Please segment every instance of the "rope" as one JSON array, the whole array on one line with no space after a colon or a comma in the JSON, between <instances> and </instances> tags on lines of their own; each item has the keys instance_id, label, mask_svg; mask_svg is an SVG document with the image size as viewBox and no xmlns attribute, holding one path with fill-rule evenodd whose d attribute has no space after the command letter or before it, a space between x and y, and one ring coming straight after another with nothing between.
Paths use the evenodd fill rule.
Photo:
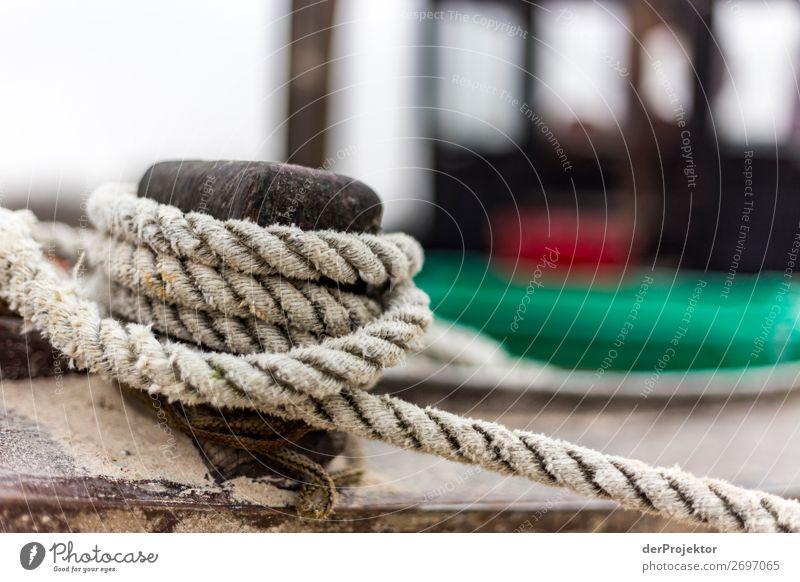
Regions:
<instances>
[{"instance_id":1,"label":"rope","mask_svg":"<svg viewBox=\"0 0 800 582\"><path fill-rule=\"evenodd\" d=\"M335 301L335 284L352 286L347 292L360 293L377 303L380 312L340 336L314 323L335 317L322 302L314 307L321 311L317 319L287 318L270 322L291 337L291 333L310 334L316 343L296 345L287 340L286 348L242 354L203 349L207 342L187 325L181 330L194 344L156 336L149 326L102 317L98 304L84 297L77 281L66 279L44 256L32 233L32 216L0 209L0 297L80 367L110 377L139 389L187 405L252 409L288 420L298 420L318 429L336 430L551 485L563 486L584 495L613 500L624 506L725 531L800 532L800 502L741 488L719 480L695 477L676 468L651 467L639 461L608 455L528 431L512 430L495 423L461 417L432 408L421 408L396 398L364 391L376 382L384 369L401 363L407 353L421 348L431 318L425 294L414 287L411 278L421 265L422 253L415 240L402 235L370 235L304 231L290 227L259 227L243 221L220 221L137 198L126 190L103 188L89 199L89 216L105 242L105 251L89 259L107 261L119 240L146 249L155 256L156 271L139 270L136 261L129 263L132 280L164 289L163 301L179 300L186 289L174 290L171 277L178 265L188 273L199 264L217 273L194 283L210 316L225 317L224 307L233 303L250 310L254 295L242 295L228 274L251 275L257 284L272 276L282 306L301 301L292 291L311 285L325 286ZM144 273L156 273L162 282L144 280ZM222 307L217 301L230 289L233 294ZM111 272L99 263L96 273Z\"/></svg>"}]
</instances>

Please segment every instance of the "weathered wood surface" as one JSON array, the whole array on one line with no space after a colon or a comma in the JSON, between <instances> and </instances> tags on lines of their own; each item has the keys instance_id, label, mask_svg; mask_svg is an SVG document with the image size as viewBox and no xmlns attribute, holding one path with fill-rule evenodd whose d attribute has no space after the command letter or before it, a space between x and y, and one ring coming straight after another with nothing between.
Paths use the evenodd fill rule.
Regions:
<instances>
[{"instance_id":1,"label":"weathered wood surface","mask_svg":"<svg viewBox=\"0 0 800 582\"><path fill-rule=\"evenodd\" d=\"M224 475L211 466L188 436L171 431L147 405L110 382L79 373L30 381L3 381L0 411L0 528L4 531L619 531L683 531L686 526L616 509L611 503L586 500L574 494L372 442L362 443L369 470L362 485L345 490L333 519L323 522L299 518L292 509L296 484L270 470L257 477ZM800 494L800 394L766 399L669 405L634 402L597 403L504 395L427 391L423 386L403 391L402 397L422 404L431 403L452 411L539 431L607 451L666 465L678 463L695 473L712 475L784 495Z\"/></svg>"}]
</instances>

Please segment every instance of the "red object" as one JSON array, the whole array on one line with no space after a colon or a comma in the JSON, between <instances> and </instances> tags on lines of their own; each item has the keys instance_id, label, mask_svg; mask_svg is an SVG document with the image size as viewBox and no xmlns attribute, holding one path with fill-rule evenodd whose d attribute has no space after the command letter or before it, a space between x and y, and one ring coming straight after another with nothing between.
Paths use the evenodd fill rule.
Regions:
<instances>
[{"instance_id":1,"label":"red object","mask_svg":"<svg viewBox=\"0 0 800 582\"><path fill-rule=\"evenodd\" d=\"M632 229L629 222L618 217L600 212L557 210L551 210L549 214L543 211L517 211L513 209L499 212L492 218L493 254L500 259L535 263L553 254L554 249L559 257L557 269L620 267L637 255L631 247Z\"/></svg>"}]
</instances>

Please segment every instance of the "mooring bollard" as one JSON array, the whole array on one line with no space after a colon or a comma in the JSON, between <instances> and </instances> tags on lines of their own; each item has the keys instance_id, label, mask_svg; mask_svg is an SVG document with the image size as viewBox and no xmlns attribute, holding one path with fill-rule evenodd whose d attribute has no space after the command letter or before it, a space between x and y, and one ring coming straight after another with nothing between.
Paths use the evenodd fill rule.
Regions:
<instances>
[{"instance_id":1,"label":"mooring bollard","mask_svg":"<svg viewBox=\"0 0 800 582\"><path fill-rule=\"evenodd\" d=\"M139 183L137 195L174 206L185 212L201 212L219 219L240 219L253 221L262 227L273 224L294 225L304 229L375 233L380 230L382 211L381 201L377 194L363 182L323 170L275 162L219 161L166 161L155 164L146 171ZM197 439L216 474L225 479L241 475L256 476L264 473L264 462L243 451ZM326 464L345 449L346 440L344 434L314 431L295 441L294 447L319 463Z\"/></svg>"}]
</instances>

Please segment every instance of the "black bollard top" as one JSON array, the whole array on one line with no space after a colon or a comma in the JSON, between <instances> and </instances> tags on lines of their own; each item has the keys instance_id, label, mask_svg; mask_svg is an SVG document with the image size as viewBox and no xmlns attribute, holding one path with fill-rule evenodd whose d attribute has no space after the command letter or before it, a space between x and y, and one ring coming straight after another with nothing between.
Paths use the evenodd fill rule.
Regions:
<instances>
[{"instance_id":1,"label":"black bollard top","mask_svg":"<svg viewBox=\"0 0 800 582\"><path fill-rule=\"evenodd\" d=\"M313 230L329 229L343 231L375 233L379 231L382 215L381 201L375 192L363 182L323 170L274 162L228 161L168 161L155 164L146 171L139 184L138 196L173 205L185 212L202 212L219 219L248 219L262 226L278 223Z\"/></svg>"}]
</instances>

